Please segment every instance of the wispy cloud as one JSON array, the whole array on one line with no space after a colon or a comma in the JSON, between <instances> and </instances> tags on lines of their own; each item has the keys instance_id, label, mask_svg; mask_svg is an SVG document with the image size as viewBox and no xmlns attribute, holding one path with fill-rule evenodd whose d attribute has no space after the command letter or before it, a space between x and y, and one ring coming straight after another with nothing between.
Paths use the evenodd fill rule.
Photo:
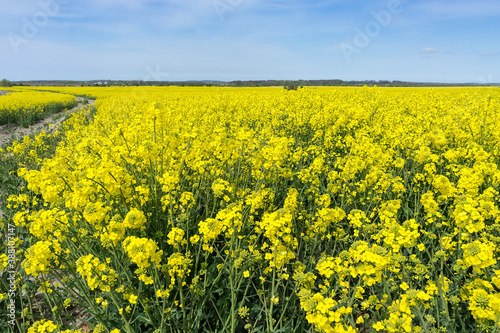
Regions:
<instances>
[{"instance_id":1,"label":"wispy cloud","mask_svg":"<svg viewBox=\"0 0 500 333\"><path fill-rule=\"evenodd\" d=\"M485 57L496 56L500 56L500 52L487 52L479 54L480 56Z\"/></svg>"},{"instance_id":2,"label":"wispy cloud","mask_svg":"<svg viewBox=\"0 0 500 333\"><path fill-rule=\"evenodd\" d=\"M500 15L500 2L493 0L478 0L474 1L464 0L457 0L453 1L447 0L428 0L413 4L414 7L424 11L428 16L441 19L475 18L488 17L494 17Z\"/></svg>"},{"instance_id":3,"label":"wispy cloud","mask_svg":"<svg viewBox=\"0 0 500 333\"><path fill-rule=\"evenodd\" d=\"M427 54L432 54L440 52L439 50L431 47L427 47L425 48L420 50L420 53Z\"/></svg>"}]
</instances>

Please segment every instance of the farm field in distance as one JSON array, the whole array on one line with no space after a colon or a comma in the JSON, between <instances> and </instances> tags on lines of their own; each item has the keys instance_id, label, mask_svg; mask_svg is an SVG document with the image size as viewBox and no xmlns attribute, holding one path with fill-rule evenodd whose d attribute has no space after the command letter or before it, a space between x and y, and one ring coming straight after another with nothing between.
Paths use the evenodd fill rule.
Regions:
<instances>
[{"instance_id":1,"label":"farm field in distance","mask_svg":"<svg viewBox=\"0 0 500 333\"><path fill-rule=\"evenodd\" d=\"M54 133L42 132L0 148L0 210L0 232L7 241L0 244L0 331L10 332L8 313L16 314L15 332L90 332L122 333L149 332L500 332L500 200L500 87L442 88L312 87L289 91L281 88L139 87L11 87L12 94L0 95L0 123L31 122L77 104L74 95L95 100L94 105L73 113ZM9 100L22 95L26 108Z\"/></svg>"},{"instance_id":2,"label":"farm field in distance","mask_svg":"<svg viewBox=\"0 0 500 333\"><path fill-rule=\"evenodd\" d=\"M5 94L1 93L0 106L0 125L17 122L26 127L42 119L48 115L76 106L75 96L67 94L53 93L49 92L26 90L19 90L15 92L11 91ZM18 90L15 88L12 90Z\"/></svg>"}]
</instances>

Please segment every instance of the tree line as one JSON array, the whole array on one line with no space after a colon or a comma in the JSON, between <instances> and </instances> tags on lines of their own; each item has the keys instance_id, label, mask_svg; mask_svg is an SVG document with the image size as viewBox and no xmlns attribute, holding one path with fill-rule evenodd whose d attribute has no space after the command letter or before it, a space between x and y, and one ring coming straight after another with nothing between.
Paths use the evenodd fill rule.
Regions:
<instances>
[{"instance_id":1,"label":"tree line","mask_svg":"<svg viewBox=\"0 0 500 333\"><path fill-rule=\"evenodd\" d=\"M474 83L443 83L421 82L411 82L395 80L354 80L346 81L338 79L322 80L241 80L229 81L203 80L177 81L155 81L133 80L99 80L85 81L61 80L14 81L13 82L3 79L0 83L0 87L21 86L99 86L103 87L108 86L187 86L232 87L283 87L290 90L295 90L299 87L310 86L367 86L390 87L413 87L476 86L499 86L499 83L482 84Z\"/></svg>"}]
</instances>

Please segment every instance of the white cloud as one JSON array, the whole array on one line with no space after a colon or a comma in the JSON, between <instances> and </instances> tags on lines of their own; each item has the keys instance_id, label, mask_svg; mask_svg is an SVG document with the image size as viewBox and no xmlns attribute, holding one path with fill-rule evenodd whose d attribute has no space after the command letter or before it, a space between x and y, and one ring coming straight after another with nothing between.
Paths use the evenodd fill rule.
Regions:
<instances>
[{"instance_id":1,"label":"white cloud","mask_svg":"<svg viewBox=\"0 0 500 333\"><path fill-rule=\"evenodd\" d=\"M84 4L82 5L86 6L90 6L96 8L111 8L115 7L133 9L137 9L142 8L147 1L145 0L104 0L106 1L98 0L83 0Z\"/></svg>"},{"instance_id":2,"label":"white cloud","mask_svg":"<svg viewBox=\"0 0 500 333\"><path fill-rule=\"evenodd\" d=\"M425 48L421 50L420 49L420 53L428 54L437 53L439 52L439 50L431 47L427 47Z\"/></svg>"}]
</instances>

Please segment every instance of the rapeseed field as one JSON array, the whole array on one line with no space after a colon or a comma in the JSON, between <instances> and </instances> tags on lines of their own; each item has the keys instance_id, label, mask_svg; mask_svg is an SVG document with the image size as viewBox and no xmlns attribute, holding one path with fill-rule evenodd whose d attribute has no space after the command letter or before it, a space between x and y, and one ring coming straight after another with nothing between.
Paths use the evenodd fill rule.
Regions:
<instances>
[{"instance_id":1,"label":"rapeseed field","mask_svg":"<svg viewBox=\"0 0 500 333\"><path fill-rule=\"evenodd\" d=\"M26 127L42 119L47 115L71 108L77 105L75 98L73 95L30 90L19 88L8 88L16 91L0 96L0 125L17 122Z\"/></svg>"},{"instance_id":2,"label":"rapeseed field","mask_svg":"<svg viewBox=\"0 0 500 333\"><path fill-rule=\"evenodd\" d=\"M174 88L74 88L70 93L97 97L95 113L79 112L65 123L60 142L52 156L19 166L18 174L26 182L20 193L10 196L2 233L10 222L26 237L16 237L16 282L19 290L41 291L45 312L35 311L29 293L16 299L20 330L28 332L77 332L68 321L75 309L85 309L92 332L434 332L497 332L500 319L500 223L499 200L500 178L500 88L304 88L294 92L282 89ZM21 161L38 153L20 141L4 151ZM8 283L3 273L0 306L6 307ZM0 266L5 271L10 263L6 248L0 258Z\"/></svg>"}]
</instances>

